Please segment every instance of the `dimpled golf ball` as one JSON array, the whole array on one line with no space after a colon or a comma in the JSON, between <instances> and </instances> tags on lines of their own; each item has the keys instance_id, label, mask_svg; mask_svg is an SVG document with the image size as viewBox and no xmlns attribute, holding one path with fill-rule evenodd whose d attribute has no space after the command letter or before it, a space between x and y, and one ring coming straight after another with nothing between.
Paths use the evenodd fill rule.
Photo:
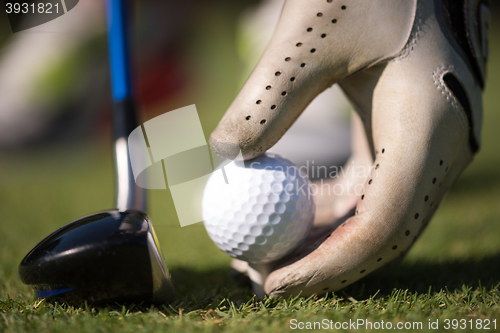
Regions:
<instances>
[{"instance_id":1,"label":"dimpled golf ball","mask_svg":"<svg viewBox=\"0 0 500 333\"><path fill-rule=\"evenodd\" d=\"M295 249L305 238L312 227L313 223L315 208L309 189L310 184L307 175L293 163L277 154L266 153L250 161L233 161L211 175L204 190L202 202L202 212L206 229L211 238L219 248L232 257L256 264L267 263L281 258Z\"/></svg>"}]
</instances>

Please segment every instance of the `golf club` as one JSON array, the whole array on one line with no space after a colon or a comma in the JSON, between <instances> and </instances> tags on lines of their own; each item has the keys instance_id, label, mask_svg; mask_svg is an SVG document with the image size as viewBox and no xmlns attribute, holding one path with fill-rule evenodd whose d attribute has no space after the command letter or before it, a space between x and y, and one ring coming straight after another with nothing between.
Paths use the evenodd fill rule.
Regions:
<instances>
[{"instance_id":1,"label":"golf club","mask_svg":"<svg viewBox=\"0 0 500 333\"><path fill-rule=\"evenodd\" d=\"M91 304L121 302L125 303L138 302L161 304L173 299L173 289L168 272L164 265L159 245L152 225L147 215L143 212L146 208L145 190L136 186L132 172L129 153L127 146L127 139L132 130L139 126L133 97L130 72L127 4L126 0L106 0L113 102L114 155L116 182L116 209L94 214L69 223L47 237L32 249L21 262L19 272L22 282L34 288L37 297L69 303L87 302Z\"/></svg>"}]
</instances>

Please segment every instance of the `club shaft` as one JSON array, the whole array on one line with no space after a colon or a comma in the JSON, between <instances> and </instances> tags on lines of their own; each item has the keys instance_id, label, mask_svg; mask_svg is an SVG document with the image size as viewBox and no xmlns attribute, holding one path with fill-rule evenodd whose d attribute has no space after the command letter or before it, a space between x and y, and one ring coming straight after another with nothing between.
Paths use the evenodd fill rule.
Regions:
<instances>
[{"instance_id":1,"label":"club shaft","mask_svg":"<svg viewBox=\"0 0 500 333\"><path fill-rule=\"evenodd\" d=\"M129 209L146 210L146 194L144 189L138 187L135 183L131 165L127 142L129 134L139 125L132 86L128 26L128 0L106 0L109 50L113 101L114 160L116 181L116 207L122 211Z\"/></svg>"}]
</instances>

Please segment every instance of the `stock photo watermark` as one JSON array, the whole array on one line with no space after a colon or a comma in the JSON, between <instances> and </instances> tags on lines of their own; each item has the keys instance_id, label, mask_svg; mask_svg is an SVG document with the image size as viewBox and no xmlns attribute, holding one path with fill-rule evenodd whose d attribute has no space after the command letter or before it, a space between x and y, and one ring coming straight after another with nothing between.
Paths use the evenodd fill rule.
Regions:
<instances>
[{"instance_id":1,"label":"stock photo watermark","mask_svg":"<svg viewBox=\"0 0 500 333\"><path fill-rule=\"evenodd\" d=\"M202 199L205 186L209 178L213 176L224 185L222 189L235 195L241 190L237 173L234 168L244 163L245 168L252 169L255 174L273 174L276 179L285 181L273 181L261 184L260 193L272 202L273 198L282 198L297 196L362 196L364 192L364 184L359 182L359 179L376 179L378 168L362 166L350 162L343 166L319 166L312 160L301 166L291 164L286 166L278 165L263 165L256 161L243 161L240 149L235 143L223 143L228 146L232 145L232 151L239 152L231 159L222 158L212 151L206 141L195 105L191 105L159 115L133 130L128 139L128 146L134 178L137 186L145 189L170 190L181 227L202 222ZM322 179L312 183L299 182L299 174L303 176L307 174L313 177Z\"/></svg>"},{"instance_id":2,"label":"stock photo watermark","mask_svg":"<svg viewBox=\"0 0 500 333\"><path fill-rule=\"evenodd\" d=\"M371 166L366 166L356 165L352 162L343 166L317 166L313 160L307 160L305 164L300 166L289 166L285 167L279 166L273 167L264 165L261 169L268 170L274 169L275 172L283 172L286 178L296 178L297 174L308 175L312 178L319 178L319 180L311 183L307 188L305 184L298 187L289 186L284 189L288 194L294 194L289 191L294 191L311 196L322 195L333 195L337 196L348 195L355 195L360 196L364 194L365 186L353 180L358 179L366 179L370 177L374 180L378 175L378 170ZM277 183L273 186L271 183L268 193L282 193L281 184ZM260 162L250 162L249 167L255 169L260 169ZM346 179L342 182L332 182L332 179L339 178Z\"/></svg>"},{"instance_id":3,"label":"stock photo watermark","mask_svg":"<svg viewBox=\"0 0 500 333\"><path fill-rule=\"evenodd\" d=\"M43 24L58 18L71 10L78 4L79 0L3 0L3 9L8 17L11 28L14 33L26 30Z\"/></svg>"},{"instance_id":4,"label":"stock photo watermark","mask_svg":"<svg viewBox=\"0 0 500 333\"><path fill-rule=\"evenodd\" d=\"M358 319L342 321L336 321L328 319L324 319L319 321L300 321L296 319L291 319L289 323L289 328L293 330L380 330L426 330L497 330L497 319L474 319L439 319L424 321L400 321L394 322L381 320L375 321L364 319Z\"/></svg>"}]
</instances>

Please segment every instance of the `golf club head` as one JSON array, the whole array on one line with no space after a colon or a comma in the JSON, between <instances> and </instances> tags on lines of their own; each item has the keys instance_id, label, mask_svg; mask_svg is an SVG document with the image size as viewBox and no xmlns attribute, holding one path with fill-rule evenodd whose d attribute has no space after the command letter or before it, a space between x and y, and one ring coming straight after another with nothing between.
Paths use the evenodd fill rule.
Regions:
<instances>
[{"instance_id":1,"label":"golf club head","mask_svg":"<svg viewBox=\"0 0 500 333\"><path fill-rule=\"evenodd\" d=\"M110 210L85 217L69 223L48 236L32 249L21 262L19 272L22 282L33 287L38 297L71 304L87 302L91 304L98 304L118 302L123 303L136 303L161 304L171 301L173 297L173 289L168 272L164 266L158 242L152 225L147 215L139 210L128 210L124 212Z\"/></svg>"}]
</instances>

